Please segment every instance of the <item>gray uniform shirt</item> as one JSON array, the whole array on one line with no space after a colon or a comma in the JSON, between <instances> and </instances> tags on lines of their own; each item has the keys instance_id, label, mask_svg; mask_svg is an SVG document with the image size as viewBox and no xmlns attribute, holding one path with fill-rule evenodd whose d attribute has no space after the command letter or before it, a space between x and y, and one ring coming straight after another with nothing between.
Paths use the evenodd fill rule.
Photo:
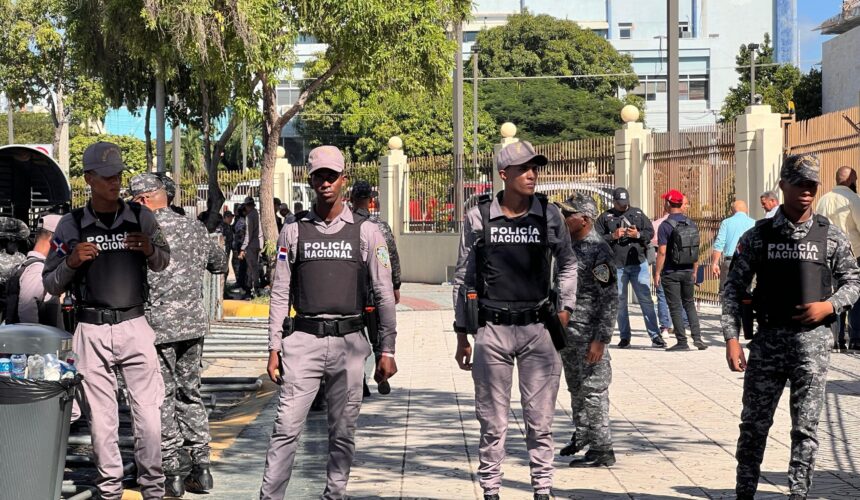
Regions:
<instances>
[{"instance_id":1,"label":"gray uniform shirt","mask_svg":"<svg viewBox=\"0 0 860 500\"><path fill-rule=\"evenodd\" d=\"M45 263L43 274L43 283L46 291L54 295L61 295L75 278L76 270L67 265L67 257L73 250L81 237L72 214L70 213L63 216L57 225L51 249ZM140 211L138 222L142 232L150 237L153 249L153 253L147 259L148 268L152 271L160 271L166 268L170 261L170 251L167 243L152 212L143 206ZM81 221L81 228L94 224L106 230L120 226L124 221L135 222L135 215L125 202L120 201L121 207L111 228L107 228L96 216L92 211L88 202Z\"/></svg>"},{"instance_id":2,"label":"gray uniform shirt","mask_svg":"<svg viewBox=\"0 0 860 500\"><path fill-rule=\"evenodd\" d=\"M610 343L616 321L618 304L617 273L615 263L615 254L613 250L596 231L592 230L583 240L572 240L572 245L578 261L578 277L575 308L568 325L569 339L575 342L589 342L596 340L605 343Z\"/></svg>"},{"instance_id":3,"label":"gray uniform shirt","mask_svg":"<svg viewBox=\"0 0 860 500\"><path fill-rule=\"evenodd\" d=\"M394 353L396 333L396 312L391 273L391 265L385 240L377 225L368 221L362 224L360 230L360 250L363 259L366 263L376 298L379 317L379 333L381 349L385 352ZM278 250L271 291L269 323L269 339L268 350L280 352L283 333L283 323L290 313L291 266L295 263L297 254L298 224L294 222L283 227L278 239ZM327 225L312 208L302 220L312 222L320 233L331 234L339 232L346 224L354 224L353 213L345 205L340 214ZM336 282L329 286L339 286Z\"/></svg>"},{"instance_id":4,"label":"gray uniform shirt","mask_svg":"<svg viewBox=\"0 0 860 500\"><path fill-rule=\"evenodd\" d=\"M44 266L44 262L40 262L36 261L26 267L19 280L19 287L18 314L20 323L39 323L39 303L58 303L59 297L46 292L42 280L42 275ZM27 254L27 258L39 258L44 260L46 256L36 251L31 251Z\"/></svg>"},{"instance_id":5,"label":"gray uniform shirt","mask_svg":"<svg viewBox=\"0 0 860 500\"><path fill-rule=\"evenodd\" d=\"M760 265L760 256L764 249L764 242L761 229L754 226L742 236L738 246L738 250L734 255L731 268L723 289L721 326L725 340L737 338L741 325L741 302L744 292L748 288ZM860 295L860 269L852 252L848 238L837 226L829 224L827 236L827 261L833 277L836 290L832 296L826 300L832 304L835 313L840 314L854 305ZM787 219L780 208L773 217L773 226L784 235L796 240L804 238L811 228L814 217L796 225Z\"/></svg>"},{"instance_id":6,"label":"gray uniform shirt","mask_svg":"<svg viewBox=\"0 0 860 500\"><path fill-rule=\"evenodd\" d=\"M227 262L226 255L218 239L209 236L205 226L200 222L174 212L169 208L162 208L154 212L159 225L170 248L171 257L169 265L162 271L148 274L151 308L146 318L156 334L156 344L186 340L202 337L208 332L208 317L203 305L203 278L206 271L216 274L227 273Z\"/></svg>"},{"instance_id":7,"label":"gray uniform shirt","mask_svg":"<svg viewBox=\"0 0 860 500\"><path fill-rule=\"evenodd\" d=\"M577 261L571 246L570 237L562 216L557 207L550 203L547 207L547 234L558 271L556 278L559 288L560 308L573 311L575 306L577 285ZM455 325L458 329L466 327L466 314L465 295L460 292L463 286L470 288L476 285L476 263L475 244L483 234L483 223L479 209L476 205L466 213L463 232L460 239L459 255L454 278L453 297L455 312ZM504 216L497 197L493 196L488 217L495 219ZM542 205L536 197L532 197L529 213L543 217ZM529 280L530 276L517 276L510 279Z\"/></svg>"}]
</instances>

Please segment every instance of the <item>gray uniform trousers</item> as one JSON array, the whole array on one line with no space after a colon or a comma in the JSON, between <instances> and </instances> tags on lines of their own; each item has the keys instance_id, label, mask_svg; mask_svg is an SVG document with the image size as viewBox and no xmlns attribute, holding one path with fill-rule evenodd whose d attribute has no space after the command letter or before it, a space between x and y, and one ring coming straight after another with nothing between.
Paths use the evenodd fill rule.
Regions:
<instances>
[{"instance_id":1,"label":"gray uniform trousers","mask_svg":"<svg viewBox=\"0 0 860 500\"><path fill-rule=\"evenodd\" d=\"M78 357L78 370L84 377L81 384L84 410L89 420L98 475L97 484L102 500L120 500L123 494L123 465L117 440L119 424L117 397L118 384L114 371L115 366L121 373L127 386L135 439L135 459L138 470L138 482L144 500L161 499L164 493L160 431L160 407L164 398L164 385L158 370L158 360L154 345L155 335L144 316L114 324L97 325L79 322L73 340L73 349Z\"/></svg>"},{"instance_id":2,"label":"gray uniform trousers","mask_svg":"<svg viewBox=\"0 0 860 500\"><path fill-rule=\"evenodd\" d=\"M604 348L603 358L595 364L588 364L586 360L589 344L585 342L573 342L560 352L567 384L571 397L572 418L576 435L575 442L581 446L588 445L590 450L603 452L613 450L610 430L608 389L612 378L612 373L608 346Z\"/></svg>"},{"instance_id":3,"label":"gray uniform trousers","mask_svg":"<svg viewBox=\"0 0 860 500\"><path fill-rule=\"evenodd\" d=\"M194 464L209 464L210 440L208 416L202 398L200 390L201 379L200 375L204 337L160 344L156 346L159 358L165 389L165 398L161 410L162 459L165 474L176 474L179 470L181 449L186 448Z\"/></svg>"},{"instance_id":4,"label":"gray uniform trousers","mask_svg":"<svg viewBox=\"0 0 860 500\"><path fill-rule=\"evenodd\" d=\"M561 368L560 358L544 325L539 323L523 326L495 325L488 322L485 327L480 328L475 338L472 372L475 388L476 415L480 425L479 462L478 477L485 494L497 494L502 482L501 465L506 455L505 444L508 422L514 364L518 366L519 384L531 474L531 482L536 493L547 493L552 486L554 447L552 432L554 409L560 382Z\"/></svg>"},{"instance_id":5,"label":"gray uniform trousers","mask_svg":"<svg viewBox=\"0 0 860 500\"><path fill-rule=\"evenodd\" d=\"M736 492L740 495L754 494L757 487L769 429L786 381L790 383L791 451L788 473L788 481L791 493L806 494L810 486L818 447L817 428L824 399L832 336L828 327L821 327L805 332L761 328L749 345L749 357L744 379L743 406L736 456L738 462Z\"/></svg>"},{"instance_id":6,"label":"gray uniform trousers","mask_svg":"<svg viewBox=\"0 0 860 500\"><path fill-rule=\"evenodd\" d=\"M282 358L281 369L283 380L279 394L279 406L267 454L260 496L261 500L283 500L291 475L299 440L312 402L320 386L320 380L326 380L325 393L328 410L329 444L329 456L327 466L327 484L321 499L335 500L344 498L355 449L354 435L362 401L362 387L365 361L372 351L365 336L360 332L350 333L343 337L320 337L297 331L282 340Z\"/></svg>"}]
</instances>

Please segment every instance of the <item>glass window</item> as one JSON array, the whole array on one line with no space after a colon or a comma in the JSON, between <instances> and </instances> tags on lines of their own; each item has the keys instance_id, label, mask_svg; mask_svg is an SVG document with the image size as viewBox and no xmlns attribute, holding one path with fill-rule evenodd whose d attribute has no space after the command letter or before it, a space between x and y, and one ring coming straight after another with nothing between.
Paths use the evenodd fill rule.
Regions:
<instances>
[{"instance_id":1,"label":"glass window","mask_svg":"<svg viewBox=\"0 0 860 500\"><path fill-rule=\"evenodd\" d=\"M619 33L619 39L632 39L633 23L618 23Z\"/></svg>"},{"instance_id":2,"label":"glass window","mask_svg":"<svg viewBox=\"0 0 860 500\"><path fill-rule=\"evenodd\" d=\"M685 21L681 21L679 24L679 38L688 38L692 37L692 33L690 30L690 26L689 22Z\"/></svg>"}]
</instances>

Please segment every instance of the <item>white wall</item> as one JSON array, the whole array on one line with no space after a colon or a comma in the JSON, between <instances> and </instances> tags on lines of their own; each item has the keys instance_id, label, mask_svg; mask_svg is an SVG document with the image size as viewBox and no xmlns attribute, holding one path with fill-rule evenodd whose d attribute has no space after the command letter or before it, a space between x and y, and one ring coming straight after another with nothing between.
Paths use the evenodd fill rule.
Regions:
<instances>
[{"instance_id":1,"label":"white wall","mask_svg":"<svg viewBox=\"0 0 860 500\"><path fill-rule=\"evenodd\" d=\"M857 27L824 43L823 50L822 74L823 82L823 112L828 113L856 106L860 100L860 54L860 27Z\"/></svg>"},{"instance_id":2,"label":"white wall","mask_svg":"<svg viewBox=\"0 0 860 500\"><path fill-rule=\"evenodd\" d=\"M401 263L402 281L437 284L445 282L447 278L447 267L456 265L458 254L460 235L451 233L438 234L434 233L401 234L397 237L397 247Z\"/></svg>"}]
</instances>

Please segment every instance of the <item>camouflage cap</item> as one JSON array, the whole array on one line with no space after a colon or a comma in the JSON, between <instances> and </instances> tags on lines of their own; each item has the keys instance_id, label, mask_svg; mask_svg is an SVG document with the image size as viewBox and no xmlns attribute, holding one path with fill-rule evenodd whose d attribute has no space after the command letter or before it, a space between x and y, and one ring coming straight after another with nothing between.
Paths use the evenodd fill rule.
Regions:
<instances>
[{"instance_id":1,"label":"camouflage cap","mask_svg":"<svg viewBox=\"0 0 860 500\"><path fill-rule=\"evenodd\" d=\"M586 216L593 220L597 218L597 205L592 197L583 193L575 193L563 202L559 202L555 204L565 213L570 214L578 213Z\"/></svg>"},{"instance_id":2,"label":"camouflage cap","mask_svg":"<svg viewBox=\"0 0 860 500\"><path fill-rule=\"evenodd\" d=\"M169 204L173 201L176 195L176 184L170 176L163 172L158 172L154 174L160 179L163 184L166 191Z\"/></svg>"},{"instance_id":3,"label":"camouflage cap","mask_svg":"<svg viewBox=\"0 0 860 500\"><path fill-rule=\"evenodd\" d=\"M791 155L786 157L782 165L779 178L791 184L798 184L805 181L811 181L820 184L820 162L816 155L810 154L803 154L799 155Z\"/></svg>"},{"instance_id":4,"label":"camouflage cap","mask_svg":"<svg viewBox=\"0 0 860 500\"><path fill-rule=\"evenodd\" d=\"M136 197L142 194L166 188L157 175L150 173L142 173L131 178L129 182L129 190L132 196Z\"/></svg>"},{"instance_id":5,"label":"camouflage cap","mask_svg":"<svg viewBox=\"0 0 860 500\"><path fill-rule=\"evenodd\" d=\"M18 219L10 217L0 217L0 239L11 240L26 240L30 235L30 231L26 223Z\"/></svg>"}]
</instances>

